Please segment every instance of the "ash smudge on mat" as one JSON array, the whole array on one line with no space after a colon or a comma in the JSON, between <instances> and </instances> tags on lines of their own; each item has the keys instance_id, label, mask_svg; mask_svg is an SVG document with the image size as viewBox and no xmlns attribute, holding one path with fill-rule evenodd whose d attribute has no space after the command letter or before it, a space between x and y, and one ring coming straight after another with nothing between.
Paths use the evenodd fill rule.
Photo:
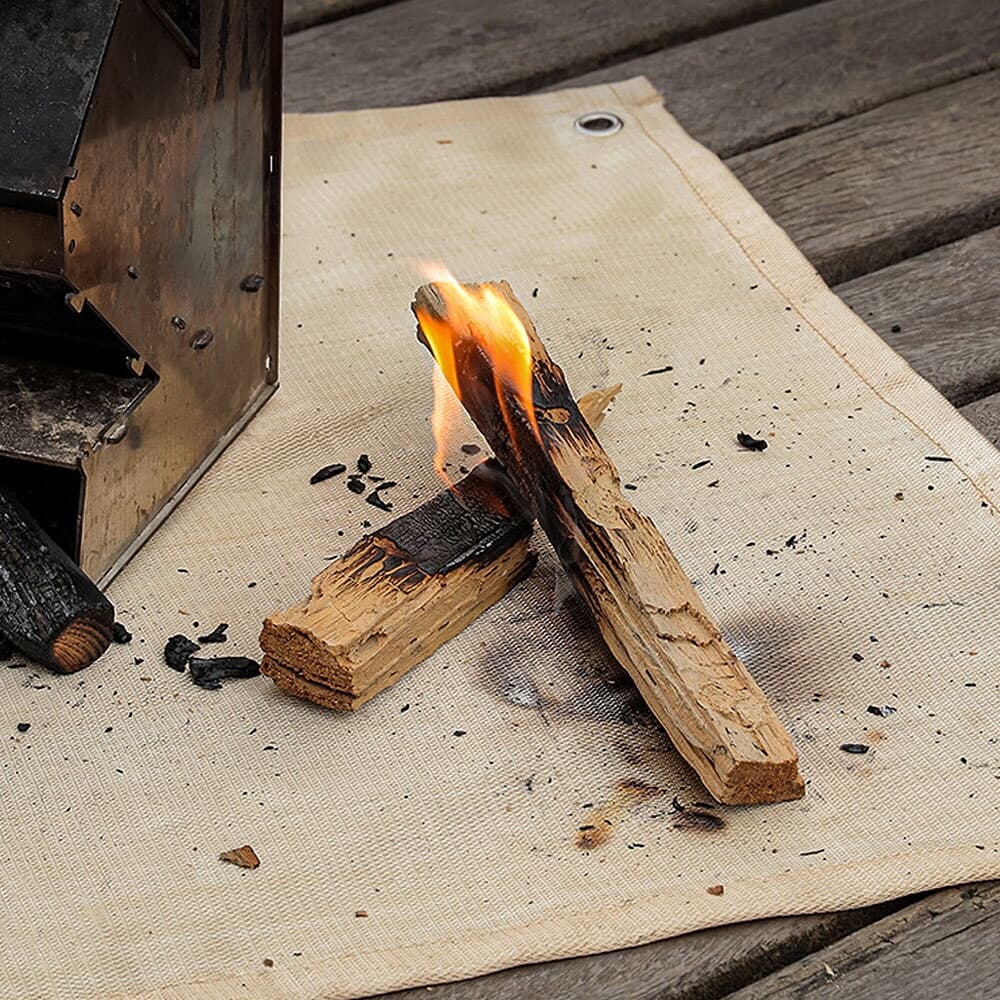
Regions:
<instances>
[{"instance_id":1,"label":"ash smudge on mat","mask_svg":"<svg viewBox=\"0 0 1000 1000\"><path fill-rule=\"evenodd\" d=\"M483 649L480 673L484 687L509 705L537 712L550 725L558 719L592 721L655 729L659 726L635 685L606 649L593 622L577 597L573 593L562 606L548 609L538 614L513 619L509 624L506 641ZM573 637L565 668L557 673L538 671L534 665L546 662L546 653L552 641L551 629L557 626Z\"/></svg>"}]
</instances>

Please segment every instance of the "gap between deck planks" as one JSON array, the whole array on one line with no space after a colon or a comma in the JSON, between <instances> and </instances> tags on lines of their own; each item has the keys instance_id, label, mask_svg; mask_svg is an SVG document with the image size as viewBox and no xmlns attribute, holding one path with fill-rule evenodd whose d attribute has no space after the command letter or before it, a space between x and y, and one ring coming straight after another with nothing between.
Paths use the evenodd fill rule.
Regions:
<instances>
[{"instance_id":1,"label":"gap between deck planks","mask_svg":"<svg viewBox=\"0 0 1000 1000\"><path fill-rule=\"evenodd\" d=\"M503 5L484 0L405 0L392 6L295 33L286 38L285 57L286 111L315 111L405 104L532 90L564 77L764 17L806 5L809 0L632 0L625 5L603 0L508 0Z\"/></svg>"},{"instance_id":2,"label":"gap between deck planks","mask_svg":"<svg viewBox=\"0 0 1000 1000\"><path fill-rule=\"evenodd\" d=\"M999 996L997 946L1000 936L1000 882L944 890L890 915L730 996L730 1000L776 1000L793 997L809 1000L816 997L836 996L840 1000L917 1000L921 998L972 997L988 998ZM918 967L911 961L917 952L922 957Z\"/></svg>"},{"instance_id":3,"label":"gap between deck planks","mask_svg":"<svg viewBox=\"0 0 1000 1000\"><path fill-rule=\"evenodd\" d=\"M828 281L840 281L888 265L990 225L1000 213L1000 72L981 74L930 91L882 103L902 86L913 86L923 74L929 85L949 76L980 72L985 51L1000 52L1000 8L971 0L959 0L955 18L942 27L925 0L892 3L871 22L857 10L858 0L831 1L662 52L649 59L670 59L683 50L682 67L655 80L666 87L668 108L677 100L686 110L681 121L718 150L733 144L727 136L769 135L802 127L806 110L830 96L837 114L849 113L858 94L837 86L845 75L860 74L867 102L880 105L867 112L733 157L728 163L806 253ZM879 331L927 376L939 355L946 359L939 386L959 406L993 390L1000 375L1000 343L990 324L957 338L949 323L920 325L926 341L904 333L913 324L894 319ZM797 38L805 45L820 36L825 27L838 46L827 73L810 55L795 56ZM343 104L338 83L353 76L350 59L326 66L334 84L319 89L328 108ZM786 86L768 91L765 54L767 31L776 32L774 55ZM921 263L910 285L913 290L933 272L935 282L949 265L947 253L940 260ZM421 50L431 43L419 31L406 47L409 61L427 65ZM960 280L974 279L975 254L990 250L984 246L971 251ZM390 75L395 90L383 96L404 104L412 96ZM853 58L847 40L850 27L864 36ZM739 100L727 91L726 79L735 77ZM894 340L890 325L903 324L904 337ZM886 33L877 45L866 40L876 29ZM720 39L730 58L719 61ZM785 97L804 94L803 103Z\"/></svg>"},{"instance_id":4,"label":"gap between deck planks","mask_svg":"<svg viewBox=\"0 0 1000 1000\"><path fill-rule=\"evenodd\" d=\"M284 0L284 33L288 35L320 24L324 24L400 2L400 0Z\"/></svg>"},{"instance_id":5,"label":"gap between deck planks","mask_svg":"<svg viewBox=\"0 0 1000 1000\"><path fill-rule=\"evenodd\" d=\"M867 0L832 0L754 23L562 81L549 89L586 86L645 75L664 96L666 107L694 137L724 158L869 110L887 102L1000 67L1000 17L990 4L979 0L950 0L948 19L940 16L940 0L891 0L875 4Z\"/></svg>"}]
</instances>

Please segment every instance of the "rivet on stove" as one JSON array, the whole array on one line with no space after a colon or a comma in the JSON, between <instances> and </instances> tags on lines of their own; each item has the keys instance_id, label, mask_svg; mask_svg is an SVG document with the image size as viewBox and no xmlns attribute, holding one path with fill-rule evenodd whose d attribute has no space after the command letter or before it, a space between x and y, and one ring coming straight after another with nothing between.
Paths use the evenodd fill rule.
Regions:
<instances>
[{"instance_id":1,"label":"rivet on stove","mask_svg":"<svg viewBox=\"0 0 1000 1000\"><path fill-rule=\"evenodd\" d=\"M604 111L600 111L582 115L575 120L574 126L577 131L585 135L596 137L602 137L614 134L621 130L624 125L623 120L616 114Z\"/></svg>"},{"instance_id":2,"label":"rivet on stove","mask_svg":"<svg viewBox=\"0 0 1000 1000\"><path fill-rule=\"evenodd\" d=\"M170 321L171 325L178 331L184 331L187 327L187 323L183 316L177 315L173 315Z\"/></svg>"},{"instance_id":3,"label":"rivet on stove","mask_svg":"<svg viewBox=\"0 0 1000 1000\"><path fill-rule=\"evenodd\" d=\"M197 332L193 337L190 343L191 348L196 351L201 351L208 347L214 338L214 333L209 329L204 329Z\"/></svg>"},{"instance_id":4,"label":"rivet on stove","mask_svg":"<svg viewBox=\"0 0 1000 1000\"><path fill-rule=\"evenodd\" d=\"M133 265L129 265L126 270L128 275L131 279L136 280L139 278L139 272L137 268Z\"/></svg>"}]
</instances>

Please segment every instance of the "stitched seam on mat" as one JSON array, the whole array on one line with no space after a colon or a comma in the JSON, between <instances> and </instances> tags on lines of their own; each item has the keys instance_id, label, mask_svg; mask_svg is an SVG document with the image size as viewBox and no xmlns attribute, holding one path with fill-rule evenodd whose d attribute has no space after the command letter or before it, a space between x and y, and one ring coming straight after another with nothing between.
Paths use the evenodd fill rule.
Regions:
<instances>
[{"instance_id":1,"label":"stitched seam on mat","mask_svg":"<svg viewBox=\"0 0 1000 1000\"><path fill-rule=\"evenodd\" d=\"M651 131L638 115L633 115L634 119L650 141L666 155L690 189L737 245L758 274L780 295L788 301L789 297L775 280L762 268L725 219L706 198L689 173L685 170L666 146ZM857 377L886 405L901 416L935 445L938 449L952 457L946 448L908 412L884 396L863 371L854 362L847 353L840 350L835 342L818 329L800 310L796 303L790 302L795 315L854 372ZM983 502L995 513L1000 511L990 492L959 463L952 458L953 463ZM636 107L621 97L613 84L608 84L609 88L624 107ZM837 295L826 285L828 293ZM663 107L662 94L658 106ZM777 225L772 218L768 215L768 220ZM645 102L638 107L644 107L649 102ZM747 191L748 198L753 196Z\"/></svg>"},{"instance_id":2,"label":"stitched seam on mat","mask_svg":"<svg viewBox=\"0 0 1000 1000\"><path fill-rule=\"evenodd\" d=\"M508 925L502 928L487 929L452 937L437 937L421 942L372 950L360 950L328 957L313 965L306 964L299 969L302 973L322 974L322 970L331 964L350 959L376 957L438 946L446 942L457 944L475 942L488 937L496 937L513 931L520 932L547 925L571 916L579 908L568 904L554 909L527 923ZM843 870L850 871L858 867L873 864L880 865L906 859L918 860L977 849L969 844L911 852L901 852L826 866L821 869L809 868L796 872L788 871L772 875L760 880L749 880L753 886L762 886L788 879L810 871L821 871L824 876ZM185 986L218 985L249 977L236 973L219 977L184 980L118 995L125 998L148 996L161 991ZM670 894L662 889L603 906L592 914L612 914L633 906L666 898ZM331 994L324 992L311 995L314 1000L328 1000ZM933 892L959 883L948 882L926 890ZM777 915L791 916L814 912L810 909ZM991 882L995 876L991 874L971 881ZM1000 840L990 844L993 851L1000 849ZM714 926L727 926L736 921L728 921L719 925L707 925L704 929ZM263 979L267 973L255 973L253 978ZM418 987L391 987L392 991ZM472 978L490 973L472 973ZM767 919L762 916L743 919ZM512 966L502 966L498 970Z\"/></svg>"}]
</instances>

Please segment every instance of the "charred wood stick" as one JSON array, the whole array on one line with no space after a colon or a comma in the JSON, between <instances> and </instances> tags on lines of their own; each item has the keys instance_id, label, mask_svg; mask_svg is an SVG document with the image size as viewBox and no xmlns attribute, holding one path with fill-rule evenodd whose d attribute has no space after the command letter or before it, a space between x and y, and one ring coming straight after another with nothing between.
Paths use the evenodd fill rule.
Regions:
<instances>
[{"instance_id":1,"label":"charred wood stick","mask_svg":"<svg viewBox=\"0 0 1000 1000\"><path fill-rule=\"evenodd\" d=\"M313 580L309 598L266 619L260 639L265 654L260 671L292 694L337 710L358 708L436 650L496 602L533 569L536 559L529 547L532 522L511 499L517 493L500 465L493 459L480 464L454 486L364 538ZM581 409L596 427L621 386L590 392L579 401Z\"/></svg>"},{"instance_id":2,"label":"charred wood stick","mask_svg":"<svg viewBox=\"0 0 1000 1000\"><path fill-rule=\"evenodd\" d=\"M626 669L682 756L690 763L712 795L722 802L743 804L793 799L805 793L793 744L758 685L723 638L691 582L653 524L623 498L617 471L573 401L560 368L550 359L527 314L506 283L464 287L449 283L421 286L414 302L421 340L427 344L464 405L542 525L615 658ZM521 371L515 362L518 353L525 360Z\"/></svg>"},{"instance_id":3,"label":"charred wood stick","mask_svg":"<svg viewBox=\"0 0 1000 1000\"><path fill-rule=\"evenodd\" d=\"M81 569L51 540L24 507L8 492L0 487L0 632L22 653L34 661L64 673L74 672L89 665L107 649L111 641L114 618L113 606Z\"/></svg>"}]
</instances>

